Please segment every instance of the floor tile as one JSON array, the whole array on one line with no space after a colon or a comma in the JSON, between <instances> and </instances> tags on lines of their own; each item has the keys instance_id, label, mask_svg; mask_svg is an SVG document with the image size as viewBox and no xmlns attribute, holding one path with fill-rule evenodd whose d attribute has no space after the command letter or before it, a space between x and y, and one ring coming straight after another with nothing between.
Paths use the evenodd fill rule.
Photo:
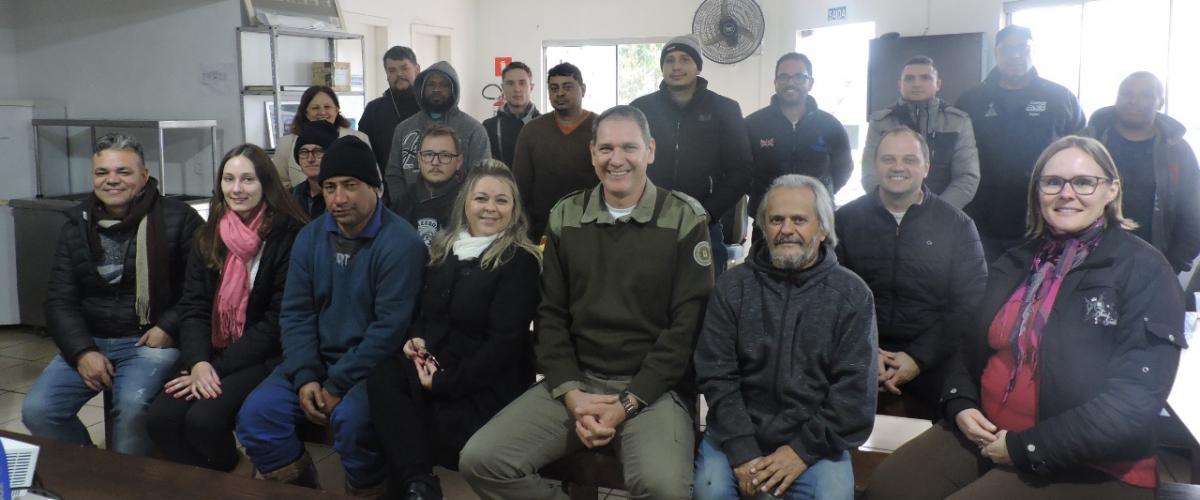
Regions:
<instances>
[{"instance_id":1,"label":"floor tile","mask_svg":"<svg viewBox=\"0 0 1200 500\"><path fill-rule=\"evenodd\" d=\"M18 364L0 370L0 389L25 393L34 383L45 367L46 363L42 362L23 361Z\"/></svg>"},{"instance_id":2,"label":"floor tile","mask_svg":"<svg viewBox=\"0 0 1200 500\"><path fill-rule=\"evenodd\" d=\"M14 420L20 420L21 416L21 406L24 396L23 394L8 392L0 394L0 422L8 422Z\"/></svg>"},{"instance_id":3,"label":"floor tile","mask_svg":"<svg viewBox=\"0 0 1200 500\"><path fill-rule=\"evenodd\" d=\"M308 452L314 463L318 463L331 455L335 452L331 446L315 443L310 443L306 442L304 444Z\"/></svg>"},{"instance_id":4,"label":"floor tile","mask_svg":"<svg viewBox=\"0 0 1200 500\"><path fill-rule=\"evenodd\" d=\"M19 418L5 423L0 423L0 430L3 430L16 433L28 435L31 433L29 431L23 424Z\"/></svg>"},{"instance_id":5,"label":"floor tile","mask_svg":"<svg viewBox=\"0 0 1200 500\"><path fill-rule=\"evenodd\" d=\"M14 358L0 356L0 370L14 366L22 363L25 360Z\"/></svg>"},{"instance_id":6,"label":"floor tile","mask_svg":"<svg viewBox=\"0 0 1200 500\"><path fill-rule=\"evenodd\" d=\"M17 345L29 342L33 342L47 337L28 332L27 329L10 327L0 327L0 349L6 348Z\"/></svg>"},{"instance_id":7,"label":"floor tile","mask_svg":"<svg viewBox=\"0 0 1200 500\"><path fill-rule=\"evenodd\" d=\"M460 473L439 467L435 467L434 472L439 477L444 497L448 499L478 500L479 497L473 492Z\"/></svg>"},{"instance_id":8,"label":"floor tile","mask_svg":"<svg viewBox=\"0 0 1200 500\"><path fill-rule=\"evenodd\" d=\"M104 434L104 424L101 422L87 427L88 433L93 443L98 447L102 449L107 449Z\"/></svg>"},{"instance_id":9,"label":"floor tile","mask_svg":"<svg viewBox=\"0 0 1200 500\"><path fill-rule=\"evenodd\" d=\"M0 356L25 360L30 361L48 361L60 352L56 345L48 339L40 339L34 341L26 342L4 348L0 348Z\"/></svg>"},{"instance_id":10,"label":"floor tile","mask_svg":"<svg viewBox=\"0 0 1200 500\"><path fill-rule=\"evenodd\" d=\"M102 424L104 420L104 412L102 407L87 406L85 405L78 414L80 421L86 426L91 426L99 423Z\"/></svg>"},{"instance_id":11,"label":"floor tile","mask_svg":"<svg viewBox=\"0 0 1200 500\"><path fill-rule=\"evenodd\" d=\"M341 464L340 457L335 453L333 453L316 463L316 467L318 472L319 482L323 490L332 492L341 493L344 491L345 474Z\"/></svg>"},{"instance_id":12,"label":"floor tile","mask_svg":"<svg viewBox=\"0 0 1200 500\"><path fill-rule=\"evenodd\" d=\"M89 406L103 408L103 393L98 393L84 405Z\"/></svg>"}]
</instances>

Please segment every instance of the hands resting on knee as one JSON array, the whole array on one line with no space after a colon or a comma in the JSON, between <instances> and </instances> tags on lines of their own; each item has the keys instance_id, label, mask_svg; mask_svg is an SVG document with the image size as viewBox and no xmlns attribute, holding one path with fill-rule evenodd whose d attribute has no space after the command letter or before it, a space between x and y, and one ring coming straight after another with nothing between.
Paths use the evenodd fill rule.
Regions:
<instances>
[{"instance_id":1,"label":"hands resting on knee","mask_svg":"<svg viewBox=\"0 0 1200 500\"><path fill-rule=\"evenodd\" d=\"M617 428L625 419L625 411L617 395L598 395L586 393L580 390L571 390L563 396L564 405L575 420L575 430L577 435L586 447L594 448L606 445L616 436Z\"/></svg>"}]
</instances>

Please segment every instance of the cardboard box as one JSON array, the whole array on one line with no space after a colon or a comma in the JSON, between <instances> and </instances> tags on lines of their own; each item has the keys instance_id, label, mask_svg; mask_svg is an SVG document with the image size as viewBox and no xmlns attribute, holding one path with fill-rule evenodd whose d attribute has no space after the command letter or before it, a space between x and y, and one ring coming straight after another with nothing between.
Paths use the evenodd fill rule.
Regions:
<instances>
[{"instance_id":1,"label":"cardboard box","mask_svg":"<svg viewBox=\"0 0 1200 500\"><path fill-rule=\"evenodd\" d=\"M350 63L346 62L316 62L312 64L312 85L325 85L330 87L336 92L351 92Z\"/></svg>"}]
</instances>

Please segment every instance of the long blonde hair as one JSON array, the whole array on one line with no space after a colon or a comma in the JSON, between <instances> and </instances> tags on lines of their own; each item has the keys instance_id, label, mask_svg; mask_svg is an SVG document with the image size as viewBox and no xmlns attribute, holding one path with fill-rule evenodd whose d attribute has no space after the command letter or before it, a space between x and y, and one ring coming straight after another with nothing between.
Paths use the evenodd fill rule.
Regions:
<instances>
[{"instance_id":1,"label":"long blonde hair","mask_svg":"<svg viewBox=\"0 0 1200 500\"><path fill-rule=\"evenodd\" d=\"M1030 241L1044 236L1047 230L1046 223L1041 210L1038 180L1050 158L1062 151L1073 148L1080 150L1091 158L1111 181L1121 183L1120 175L1113 159L1103 144L1092 138L1074 135L1069 135L1056 140L1043 151L1036 162L1031 176L1027 195L1026 238ZM1116 224L1127 230L1131 231L1139 227L1136 222L1123 216L1122 209L1124 186L1119 184L1117 196L1105 206L1103 215L1109 224Z\"/></svg>"},{"instance_id":2,"label":"long blonde hair","mask_svg":"<svg viewBox=\"0 0 1200 500\"><path fill-rule=\"evenodd\" d=\"M512 171L503 162L488 158L477 162L470 170L456 198L449 226L436 234L431 245L430 267L438 265L445 261L452 251L453 244L460 232L467 228L466 209L475 187L483 177L492 177L507 185L512 192L512 212L510 223L480 257L481 267L486 270L494 270L512 257L515 251L527 251L541 263L541 253L528 237L529 224Z\"/></svg>"}]
</instances>

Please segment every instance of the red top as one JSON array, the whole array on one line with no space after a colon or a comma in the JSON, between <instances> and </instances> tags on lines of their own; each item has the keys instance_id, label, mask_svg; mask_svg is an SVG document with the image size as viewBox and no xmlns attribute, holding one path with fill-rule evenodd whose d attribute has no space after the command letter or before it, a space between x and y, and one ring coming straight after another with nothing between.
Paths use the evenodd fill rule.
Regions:
<instances>
[{"instance_id":1,"label":"red top","mask_svg":"<svg viewBox=\"0 0 1200 500\"><path fill-rule=\"evenodd\" d=\"M1036 367L1029 363L1023 363L1017 374L1015 384L1006 403L1003 399L1015 361L1010 346L1009 339L1018 316L1021 300L1027 288L1023 286L1017 289L996 315L988 330L988 345L992 351L984 370L981 382L981 401L984 415L1000 429L1016 432L1024 431L1034 426L1037 421L1038 384L1035 375ZM1123 482L1134 486L1150 488L1157 487L1157 458L1152 455L1136 461L1102 463L1091 466L1105 472Z\"/></svg>"}]
</instances>

